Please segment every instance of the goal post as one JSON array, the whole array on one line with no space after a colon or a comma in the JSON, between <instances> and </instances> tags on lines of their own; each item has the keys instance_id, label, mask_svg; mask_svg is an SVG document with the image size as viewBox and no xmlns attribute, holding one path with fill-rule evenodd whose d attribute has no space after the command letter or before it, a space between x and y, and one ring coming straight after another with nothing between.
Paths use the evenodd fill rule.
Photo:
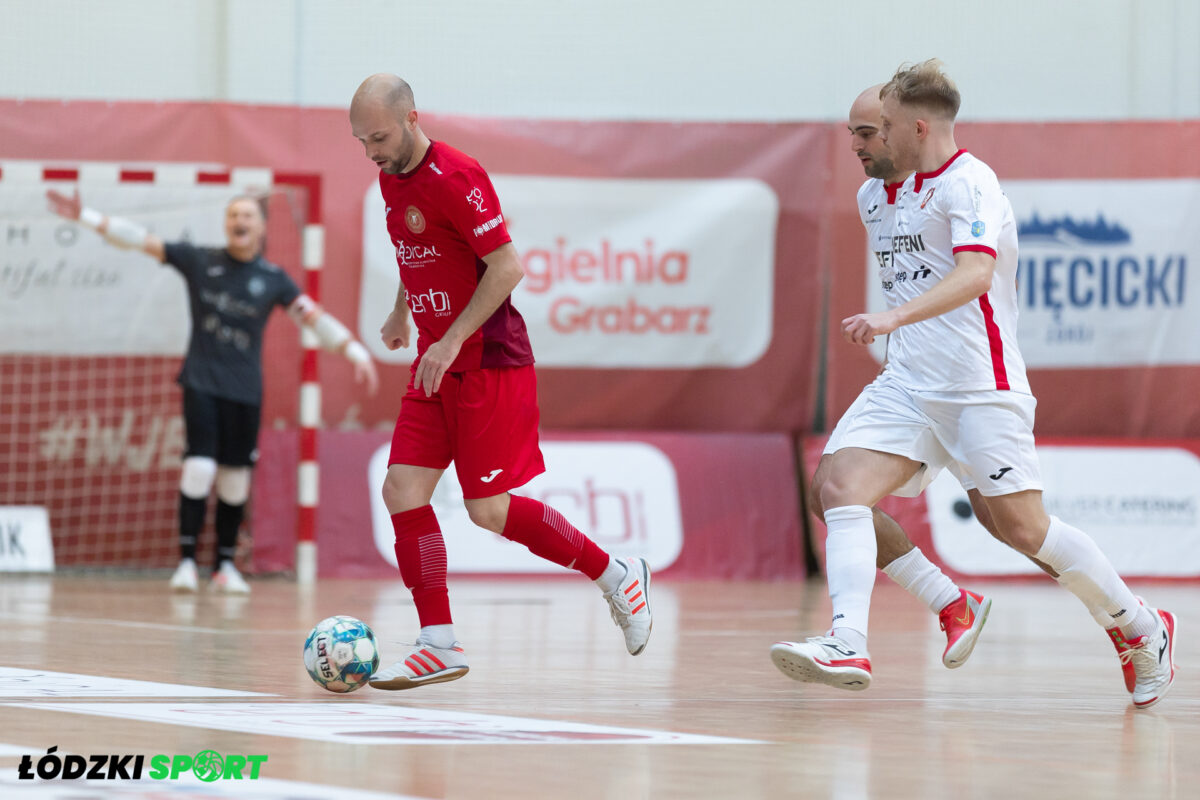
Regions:
<instances>
[{"instance_id":1,"label":"goal post","mask_svg":"<svg viewBox=\"0 0 1200 800\"><path fill-rule=\"evenodd\" d=\"M68 194L78 189L87 205L136 221L167 241L182 239L210 246L224 243L224 206L237 194L263 195L268 199L267 258L288 268L303 267L302 289L319 301L324 244L320 176L267 169L172 163L134 164L95 162L71 164L0 160L0 425L0 505L44 505L49 511L57 565L77 567L166 567L178 560L177 519L179 468L185 442L177 375L190 331L186 291L176 272L142 255L107 246L98 235L49 212L45 195L49 188ZM305 332L301 339L296 573L304 583L315 579L315 523L318 500L317 431L322 416L316 340ZM209 524L198 551L204 556L213 536ZM268 392L276 366L264 364Z\"/></svg>"}]
</instances>

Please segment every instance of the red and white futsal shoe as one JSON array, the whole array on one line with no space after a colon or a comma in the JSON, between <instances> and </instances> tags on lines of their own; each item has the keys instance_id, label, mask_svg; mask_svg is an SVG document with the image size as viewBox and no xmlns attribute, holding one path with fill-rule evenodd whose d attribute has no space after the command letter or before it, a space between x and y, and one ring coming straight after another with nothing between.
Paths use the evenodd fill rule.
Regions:
<instances>
[{"instance_id":1,"label":"red and white futsal shoe","mask_svg":"<svg viewBox=\"0 0 1200 800\"><path fill-rule=\"evenodd\" d=\"M947 645L942 658L945 667L952 669L962 666L971 654L989 614L992 602L991 598L961 589L959 599L949 604L939 612L940 627L947 635Z\"/></svg>"},{"instance_id":2,"label":"red and white futsal shoe","mask_svg":"<svg viewBox=\"0 0 1200 800\"><path fill-rule=\"evenodd\" d=\"M418 641L414 649L402 660L385 669L378 671L368 680L372 688L390 690L405 690L428 684L451 681L464 676L469 670L464 648L457 641L449 648L438 648Z\"/></svg>"},{"instance_id":3,"label":"red and white futsal shoe","mask_svg":"<svg viewBox=\"0 0 1200 800\"><path fill-rule=\"evenodd\" d=\"M632 655L638 655L643 651L648 641L652 627L652 616L649 597L651 574L646 561L640 558L624 558L619 561L626 567L626 575L615 591L604 595L610 607L610 611L613 621L622 629L628 652Z\"/></svg>"},{"instance_id":4,"label":"red and white futsal shoe","mask_svg":"<svg viewBox=\"0 0 1200 800\"><path fill-rule=\"evenodd\" d=\"M809 637L805 642L777 642L770 649L771 660L779 670L789 677L802 682L821 683L848 690L859 691L867 689L871 681L871 667L868 653L857 651L840 638L829 636Z\"/></svg>"},{"instance_id":5,"label":"red and white futsal shoe","mask_svg":"<svg viewBox=\"0 0 1200 800\"><path fill-rule=\"evenodd\" d=\"M1176 618L1171 612L1155 609L1154 613L1158 619L1158 627L1154 634L1129 640L1129 649L1120 655L1123 663L1131 663L1137 677L1132 695L1133 705L1139 709L1145 709L1154 705L1165 696L1173 684L1175 676L1174 650L1177 631Z\"/></svg>"},{"instance_id":6,"label":"red and white futsal shoe","mask_svg":"<svg viewBox=\"0 0 1200 800\"><path fill-rule=\"evenodd\" d=\"M1132 660L1124 655L1132 647L1119 627L1115 626L1105 630L1115 647L1120 661L1125 687L1128 692L1133 693L1136 683L1136 674L1133 667ZM1141 596L1135 596L1141 606L1145 606L1145 601Z\"/></svg>"}]
</instances>

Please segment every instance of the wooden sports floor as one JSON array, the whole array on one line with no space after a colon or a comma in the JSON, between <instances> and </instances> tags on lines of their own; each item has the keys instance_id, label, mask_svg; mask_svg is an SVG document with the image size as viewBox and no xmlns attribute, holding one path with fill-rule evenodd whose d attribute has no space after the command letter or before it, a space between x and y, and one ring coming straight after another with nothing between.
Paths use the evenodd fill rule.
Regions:
<instances>
[{"instance_id":1,"label":"wooden sports floor","mask_svg":"<svg viewBox=\"0 0 1200 800\"><path fill-rule=\"evenodd\" d=\"M397 581L322 581L307 591L283 580L256 580L250 597L169 595L164 577L0 576L0 797L522 798L830 798L1200 798L1200 668L1200 585L1173 583L1135 584L1149 602L1177 612L1180 674L1170 695L1151 711L1132 710L1112 645L1071 596L1050 582L968 583L996 601L972 660L952 672L939 662L944 641L932 614L881 576L873 599L871 640L874 684L861 694L796 683L776 671L767 655L772 641L822 632L830 613L823 583L654 582L655 631L644 654L630 658L596 588L573 578L450 581L457 631L470 656L471 673L457 681L400 693L366 689L342 697L322 690L305 673L300 652L307 629L324 616L346 613L369 621L382 641L384 661L397 657L416 632L416 615L403 585ZM211 750L223 757L265 755L257 778L200 780L194 771L169 779L21 780L20 763L27 754L33 770L52 747L56 756L128 755L188 757ZM211 689L259 694L220 695Z\"/></svg>"}]
</instances>

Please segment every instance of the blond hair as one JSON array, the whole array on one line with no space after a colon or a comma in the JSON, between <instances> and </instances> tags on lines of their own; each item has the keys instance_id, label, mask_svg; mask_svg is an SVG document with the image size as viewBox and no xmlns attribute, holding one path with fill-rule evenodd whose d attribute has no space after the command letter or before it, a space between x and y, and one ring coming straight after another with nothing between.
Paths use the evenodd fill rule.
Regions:
<instances>
[{"instance_id":1,"label":"blond hair","mask_svg":"<svg viewBox=\"0 0 1200 800\"><path fill-rule=\"evenodd\" d=\"M961 96L954 82L941 71L942 62L935 58L913 65L902 65L889 82L884 85L880 92L881 99L892 94L901 105L917 107L950 120L954 120L960 107Z\"/></svg>"}]
</instances>

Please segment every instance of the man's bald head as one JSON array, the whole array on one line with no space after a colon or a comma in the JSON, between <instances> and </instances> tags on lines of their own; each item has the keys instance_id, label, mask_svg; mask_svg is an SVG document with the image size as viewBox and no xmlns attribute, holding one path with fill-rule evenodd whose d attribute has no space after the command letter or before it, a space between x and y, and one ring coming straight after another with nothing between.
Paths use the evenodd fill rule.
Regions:
<instances>
[{"instance_id":1,"label":"man's bald head","mask_svg":"<svg viewBox=\"0 0 1200 800\"><path fill-rule=\"evenodd\" d=\"M867 176L873 178L880 178L888 182L893 182L898 178L889 150L880 138L882 101L879 96L884 84L878 84L864 90L856 97L850 109L847 125L851 135L852 149L859 159Z\"/></svg>"},{"instance_id":2,"label":"man's bald head","mask_svg":"<svg viewBox=\"0 0 1200 800\"><path fill-rule=\"evenodd\" d=\"M353 135L363 144L366 155L387 174L401 174L417 166L431 143L421 130L411 88L407 82L395 75L380 72L365 79L353 96L349 114Z\"/></svg>"},{"instance_id":3,"label":"man's bald head","mask_svg":"<svg viewBox=\"0 0 1200 800\"><path fill-rule=\"evenodd\" d=\"M355 92L351 105L351 113L366 107L390 109L398 118L402 118L415 108L414 96L410 85L397 75L385 73L377 73L364 80Z\"/></svg>"},{"instance_id":4,"label":"man's bald head","mask_svg":"<svg viewBox=\"0 0 1200 800\"><path fill-rule=\"evenodd\" d=\"M880 83L867 88L858 95L852 104L850 111L851 119L859 118L872 119L878 119L882 102L880 94L885 84Z\"/></svg>"}]
</instances>

